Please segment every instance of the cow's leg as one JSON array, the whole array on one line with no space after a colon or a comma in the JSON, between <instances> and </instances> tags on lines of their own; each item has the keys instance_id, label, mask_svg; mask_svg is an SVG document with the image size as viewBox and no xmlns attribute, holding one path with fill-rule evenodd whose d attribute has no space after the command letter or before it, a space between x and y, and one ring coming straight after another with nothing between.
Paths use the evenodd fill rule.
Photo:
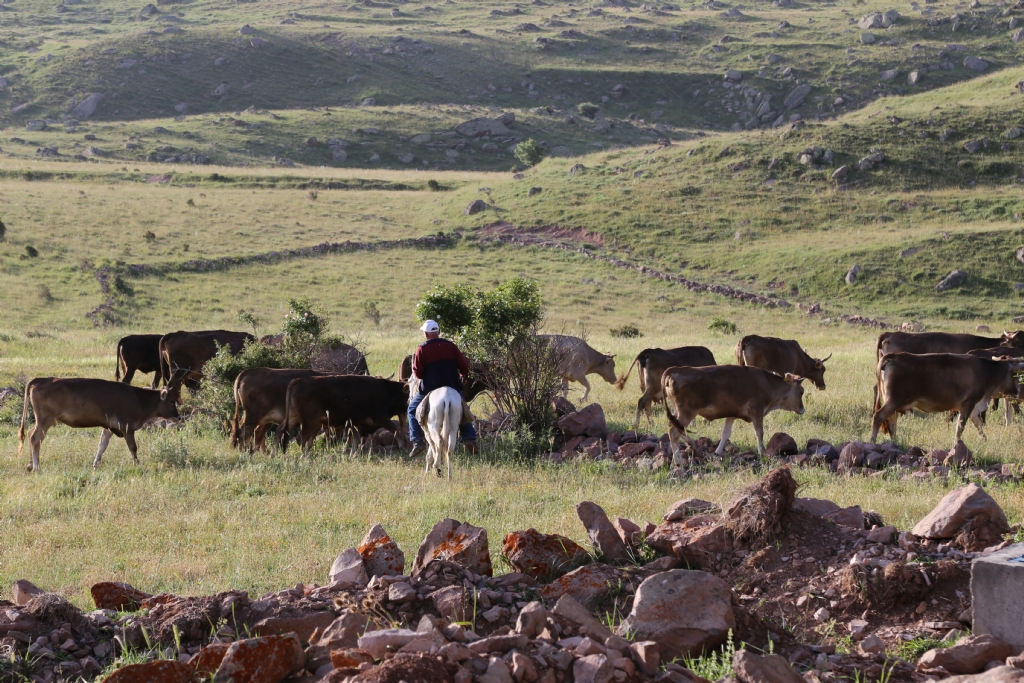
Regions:
<instances>
[{"instance_id":1,"label":"cow's leg","mask_svg":"<svg viewBox=\"0 0 1024 683\"><path fill-rule=\"evenodd\" d=\"M93 467L98 468L101 462L102 457L109 444L112 434L108 429L103 429L101 433L97 452L94 458Z\"/></svg>"},{"instance_id":2,"label":"cow's leg","mask_svg":"<svg viewBox=\"0 0 1024 683\"><path fill-rule=\"evenodd\" d=\"M679 430L670 420L669 434L670 446L672 450L673 462L677 467L683 467L682 454L682 450L679 444L679 438L682 438L691 449L695 449L696 443L684 430ZM694 417L686 418L681 412L678 419L680 424L688 424ZM666 412L670 409L666 404Z\"/></svg>"},{"instance_id":3,"label":"cow's leg","mask_svg":"<svg viewBox=\"0 0 1024 683\"><path fill-rule=\"evenodd\" d=\"M266 443L266 436L269 426L267 423L260 423L252 431L251 441L248 437L244 441L250 448L250 452L263 451L267 450ZM243 437L247 432L243 431Z\"/></svg>"},{"instance_id":4,"label":"cow's leg","mask_svg":"<svg viewBox=\"0 0 1024 683\"><path fill-rule=\"evenodd\" d=\"M1006 426L1010 426L1012 422L1012 412L1011 401L1009 397L1004 398L1005 424Z\"/></svg>"},{"instance_id":5,"label":"cow's leg","mask_svg":"<svg viewBox=\"0 0 1024 683\"><path fill-rule=\"evenodd\" d=\"M30 431L29 436L31 459L28 469L30 471L39 472L40 465L39 460L41 445L45 437L49 425L37 423Z\"/></svg>"},{"instance_id":6,"label":"cow's leg","mask_svg":"<svg viewBox=\"0 0 1024 683\"><path fill-rule=\"evenodd\" d=\"M763 457L765 451L763 441L763 415L754 415L752 421L752 422L757 439L758 455Z\"/></svg>"},{"instance_id":7,"label":"cow's leg","mask_svg":"<svg viewBox=\"0 0 1024 683\"><path fill-rule=\"evenodd\" d=\"M406 413L403 412L398 415L399 424L399 428L395 435L395 439L399 446L401 448L407 452L410 447L410 443L408 437L409 430L408 425L408 418Z\"/></svg>"},{"instance_id":8,"label":"cow's leg","mask_svg":"<svg viewBox=\"0 0 1024 683\"><path fill-rule=\"evenodd\" d=\"M137 455L137 444L135 440L135 435L134 431L126 430L124 436L125 441L133 458L134 463L138 465L139 461Z\"/></svg>"},{"instance_id":9,"label":"cow's leg","mask_svg":"<svg viewBox=\"0 0 1024 683\"><path fill-rule=\"evenodd\" d=\"M581 399L581 403L585 405L591 389L591 386L585 375L577 381L585 388L583 396Z\"/></svg>"},{"instance_id":10,"label":"cow's leg","mask_svg":"<svg viewBox=\"0 0 1024 683\"><path fill-rule=\"evenodd\" d=\"M730 436L735 418L727 418L724 424L722 436L719 444L716 450L717 455L721 456L724 451L724 447Z\"/></svg>"},{"instance_id":11,"label":"cow's leg","mask_svg":"<svg viewBox=\"0 0 1024 683\"><path fill-rule=\"evenodd\" d=\"M978 402L971 408L967 411L961 410L961 415L969 415L969 419L973 422L983 440L988 440L983 429L983 422L979 415L983 414L988 406L988 400L983 400ZM958 441L967 422L961 419L958 423L959 431L957 437ZM956 441L954 441L953 447L956 447Z\"/></svg>"},{"instance_id":12,"label":"cow's leg","mask_svg":"<svg viewBox=\"0 0 1024 683\"><path fill-rule=\"evenodd\" d=\"M121 381L127 384L131 384L136 370L135 366L126 365L124 374Z\"/></svg>"},{"instance_id":13,"label":"cow's leg","mask_svg":"<svg viewBox=\"0 0 1024 683\"><path fill-rule=\"evenodd\" d=\"M645 413L649 421L653 424L653 416L652 405L655 398L654 386L649 386L638 400L634 426L634 432L638 429L641 416L641 412Z\"/></svg>"},{"instance_id":14,"label":"cow's leg","mask_svg":"<svg viewBox=\"0 0 1024 683\"><path fill-rule=\"evenodd\" d=\"M895 430L896 418L895 407L887 402L878 409L874 414L872 422L872 430L870 438L870 443L875 443L882 425L887 425L889 437L895 441Z\"/></svg>"},{"instance_id":15,"label":"cow's leg","mask_svg":"<svg viewBox=\"0 0 1024 683\"><path fill-rule=\"evenodd\" d=\"M159 367L153 372L154 376L151 385L151 389L157 389L160 384L162 375Z\"/></svg>"}]
</instances>

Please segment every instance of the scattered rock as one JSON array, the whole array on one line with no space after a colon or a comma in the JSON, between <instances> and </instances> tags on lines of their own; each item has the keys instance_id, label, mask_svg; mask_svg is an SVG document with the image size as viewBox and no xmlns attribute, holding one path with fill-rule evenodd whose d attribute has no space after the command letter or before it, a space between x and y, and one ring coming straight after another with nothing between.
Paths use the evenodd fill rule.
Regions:
<instances>
[{"instance_id":1,"label":"scattered rock","mask_svg":"<svg viewBox=\"0 0 1024 683\"><path fill-rule=\"evenodd\" d=\"M845 278L845 282L849 285L854 284L857 280L857 278L862 269L859 264L855 264L850 268L846 274Z\"/></svg>"},{"instance_id":2,"label":"scattered rock","mask_svg":"<svg viewBox=\"0 0 1024 683\"><path fill-rule=\"evenodd\" d=\"M489 576L493 574L488 548L487 533L485 529L451 519L444 519L436 524L425 538L418 551L412 569L412 576L419 574L430 561L440 556L450 561L461 565L475 573Z\"/></svg>"},{"instance_id":3,"label":"scattered rock","mask_svg":"<svg viewBox=\"0 0 1024 683\"><path fill-rule=\"evenodd\" d=\"M195 672L187 663L172 660L170 661L153 661L125 666L118 669L104 679L102 683L193 683Z\"/></svg>"},{"instance_id":4,"label":"scattered rock","mask_svg":"<svg viewBox=\"0 0 1024 683\"><path fill-rule=\"evenodd\" d=\"M967 280L967 274L961 270L953 270L936 285L936 292L942 292L963 285Z\"/></svg>"},{"instance_id":5,"label":"scattered rock","mask_svg":"<svg viewBox=\"0 0 1024 683\"><path fill-rule=\"evenodd\" d=\"M629 562L631 558L629 551L603 509L598 505L589 501L585 501L578 504L576 508L577 514L587 531L589 537L595 548L609 563L622 563Z\"/></svg>"},{"instance_id":6,"label":"scattered rock","mask_svg":"<svg viewBox=\"0 0 1024 683\"><path fill-rule=\"evenodd\" d=\"M348 548L337 557L330 570L329 578L331 585L349 585L355 587L362 587L366 585L369 579L365 570L362 557L356 548Z\"/></svg>"},{"instance_id":7,"label":"scattered rock","mask_svg":"<svg viewBox=\"0 0 1024 683\"><path fill-rule=\"evenodd\" d=\"M977 635L961 639L952 647L928 650L918 661L918 667L922 669L935 669L940 667L953 674L974 674L982 672L988 663L997 660L1002 661L1016 653L1015 648L991 635Z\"/></svg>"},{"instance_id":8,"label":"scattered rock","mask_svg":"<svg viewBox=\"0 0 1024 683\"><path fill-rule=\"evenodd\" d=\"M745 649L737 652L733 659L733 671L737 679L743 683L805 683L803 677L793 669L784 658L775 654L759 655Z\"/></svg>"},{"instance_id":9,"label":"scattered rock","mask_svg":"<svg viewBox=\"0 0 1024 683\"><path fill-rule=\"evenodd\" d=\"M402 575L404 571L405 559L404 554L395 541L391 539L379 523L371 528L363 539L357 550L362 559L366 574L371 578L375 576Z\"/></svg>"},{"instance_id":10,"label":"scattered rock","mask_svg":"<svg viewBox=\"0 0 1024 683\"><path fill-rule=\"evenodd\" d=\"M589 606L607 595L611 589L622 577L621 571L614 567L603 563L592 563L574 570L543 587L540 592L545 601L552 602L567 594L571 596L579 603Z\"/></svg>"},{"instance_id":11,"label":"scattered rock","mask_svg":"<svg viewBox=\"0 0 1024 683\"><path fill-rule=\"evenodd\" d=\"M543 534L531 528L524 531L517 531L506 535L503 541L503 554L515 570L535 578L549 580L563 575L589 561L590 557L586 550L570 539L556 534Z\"/></svg>"},{"instance_id":12,"label":"scattered rock","mask_svg":"<svg viewBox=\"0 0 1024 683\"><path fill-rule=\"evenodd\" d=\"M476 199L469 203L464 210L464 215L474 215L483 211L489 208L487 204L481 199Z\"/></svg>"},{"instance_id":13,"label":"scattered rock","mask_svg":"<svg viewBox=\"0 0 1024 683\"><path fill-rule=\"evenodd\" d=\"M88 118L96 111L99 103L104 97L102 93L92 93L76 104L70 109L69 114L74 117L79 119Z\"/></svg>"},{"instance_id":14,"label":"scattered rock","mask_svg":"<svg viewBox=\"0 0 1024 683\"><path fill-rule=\"evenodd\" d=\"M792 109L800 106L813 89L810 84L805 83L798 86L784 99L783 106L787 109Z\"/></svg>"},{"instance_id":15,"label":"scattered rock","mask_svg":"<svg viewBox=\"0 0 1024 683\"><path fill-rule=\"evenodd\" d=\"M133 611L139 609L143 601L153 596L138 590L126 583L112 582L102 582L93 585L90 590L96 609L110 609L118 611Z\"/></svg>"},{"instance_id":16,"label":"scattered rock","mask_svg":"<svg viewBox=\"0 0 1024 683\"><path fill-rule=\"evenodd\" d=\"M779 432L772 435L765 448L765 453L767 457L776 458L783 456L795 455L799 450L796 441L789 435L783 432Z\"/></svg>"},{"instance_id":17,"label":"scattered rock","mask_svg":"<svg viewBox=\"0 0 1024 683\"><path fill-rule=\"evenodd\" d=\"M601 438L607 437L608 431L603 409L600 404L593 403L577 411L564 416L557 421L557 427L567 436L587 436Z\"/></svg>"},{"instance_id":18,"label":"scattered rock","mask_svg":"<svg viewBox=\"0 0 1024 683\"><path fill-rule=\"evenodd\" d=\"M974 56L970 56L964 59L963 64L965 68L978 72L983 72L988 68L989 64L988 62L980 58Z\"/></svg>"},{"instance_id":19,"label":"scattered rock","mask_svg":"<svg viewBox=\"0 0 1024 683\"><path fill-rule=\"evenodd\" d=\"M994 545L1010 530L1005 514L998 504L982 487L974 482L947 494L931 512L914 526L912 533L918 537L933 539L949 539L963 535L969 539L976 539L988 545Z\"/></svg>"},{"instance_id":20,"label":"scattered rock","mask_svg":"<svg viewBox=\"0 0 1024 683\"><path fill-rule=\"evenodd\" d=\"M480 117L465 122L455 126L455 132L466 137L472 138L486 136L508 136L512 131L500 120L496 118L494 119L484 117Z\"/></svg>"},{"instance_id":21,"label":"scattered rock","mask_svg":"<svg viewBox=\"0 0 1024 683\"><path fill-rule=\"evenodd\" d=\"M616 630L617 635L628 635L635 640L652 640L658 642L663 657L672 658L698 654L712 649L724 643L730 630L736 630L736 621L732 605L732 591L723 580L704 572L685 570L671 570L646 578L637 590L631 612Z\"/></svg>"},{"instance_id":22,"label":"scattered rock","mask_svg":"<svg viewBox=\"0 0 1024 683\"><path fill-rule=\"evenodd\" d=\"M13 581L12 588L12 592L13 602L18 606L24 606L35 596L44 594L46 592L36 586L31 582L24 579Z\"/></svg>"}]
</instances>

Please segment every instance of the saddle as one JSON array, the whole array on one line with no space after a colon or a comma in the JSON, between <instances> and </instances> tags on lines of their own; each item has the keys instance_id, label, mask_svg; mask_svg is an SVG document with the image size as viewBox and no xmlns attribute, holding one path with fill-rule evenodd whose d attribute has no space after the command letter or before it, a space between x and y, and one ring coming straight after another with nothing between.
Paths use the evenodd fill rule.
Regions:
<instances>
[{"instance_id":1,"label":"saddle","mask_svg":"<svg viewBox=\"0 0 1024 683\"><path fill-rule=\"evenodd\" d=\"M438 390L436 389L425 395L423 400L417 408L415 417L417 422L427 432L427 424L430 394ZM476 419L471 410L469 403L460 394L460 398L462 402L462 417L460 421L460 426L469 423L474 422Z\"/></svg>"}]
</instances>

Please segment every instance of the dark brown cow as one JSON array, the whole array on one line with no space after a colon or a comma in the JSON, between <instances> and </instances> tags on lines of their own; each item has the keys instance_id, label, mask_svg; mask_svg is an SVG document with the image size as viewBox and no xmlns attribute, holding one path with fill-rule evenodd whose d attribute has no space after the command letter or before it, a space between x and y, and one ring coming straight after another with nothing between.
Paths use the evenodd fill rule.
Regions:
<instances>
[{"instance_id":1,"label":"dark brown cow","mask_svg":"<svg viewBox=\"0 0 1024 683\"><path fill-rule=\"evenodd\" d=\"M615 385L618 390L623 390L634 366L639 365L640 370L638 374L642 395L638 401L634 425L634 430L639 426L641 412L645 412L649 421L653 421L651 407L653 403L663 401L661 377L667 368L677 366L701 367L717 365L713 353L704 346L685 346L671 349L649 348L642 351L637 355L625 374L619 377Z\"/></svg>"},{"instance_id":2,"label":"dark brown cow","mask_svg":"<svg viewBox=\"0 0 1024 683\"><path fill-rule=\"evenodd\" d=\"M479 395L489 390L487 386L482 379L483 374L483 366L477 362L469 361L470 373L468 380L464 384L462 393L465 401L470 402ZM398 373L400 382L408 382L412 375L412 355L407 355L401 364Z\"/></svg>"},{"instance_id":3,"label":"dark brown cow","mask_svg":"<svg viewBox=\"0 0 1024 683\"><path fill-rule=\"evenodd\" d=\"M898 416L914 409L927 413L959 411L953 443L955 449L968 419L974 423L984 440L985 436L978 416L995 396L1018 397L1018 387L1015 372L1024 367L1024 363L994 360L963 354L938 353L934 354L916 354L899 352L884 355L878 363L876 370L877 389L871 436L873 443L879 431L893 436Z\"/></svg>"},{"instance_id":4,"label":"dark brown cow","mask_svg":"<svg viewBox=\"0 0 1024 683\"><path fill-rule=\"evenodd\" d=\"M286 395L288 386L292 380L300 378L322 376L326 374L311 370L289 369L252 368L241 371L234 382L234 394L236 405L231 434L231 446L249 451L265 450L265 435L270 424L280 425L284 420Z\"/></svg>"},{"instance_id":5,"label":"dark brown cow","mask_svg":"<svg viewBox=\"0 0 1024 683\"><path fill-rule=\"evenodd\" d=\"M184 379L194 390L198 385L198 380L202 379L202 366L216 355L218 346L227 346L233 355L238 354L246 342L255 340L254 335L244 332L236 332L221 330L192 332L180 331L162 335L159 344L161 378L166 382L172 373L180 369L186 372Z\"/></svg>"},{"instance_id":6,"label":"dark brown cow","mask_svg":"<svg viewBox=\"0 0 1024 683\"><path fill-rule=\"evenodd\" d=\"M735 420L740 419L752 423L757 438L759 455L764 453L763 436L763 421L766 414L779 409L792 411L799 415L804 413L802 378L789 374L784 377L759 368L727 365L706 367L675 367L666 369L662 377L662 389L666 406L666 413L670 423L669 436L675 463L682 466L681 453L678 442L680 435L692 449L696 444L686 433L686 428L698 415L709 421L725 418L724 430L716 452L721 455L728 440Z\"/></svg>"},{"instance_id":7,"label":"dark brown cow","mask_svg":"<svg viewBox=\"0 0 1024 683\"><path fill-rule=\"evenodd\" d=\"M811 380L817 389L822 390L826 388L823 376L826 369L824 364L831 358L831 354L824 359L815 359L805 352L797 341L748 334L737 343L735 354L739 365L759 368L782 375L791 374Z\"/></svg>"},{"instance_id":8,"label":"dark brown cow","mask_svg":"<svg viewBox=\"0 0 1024 683\"><path fill-rule=\"evenodd\" d=\"M409 399L408 384L368 376L350 375L331 375L295 379L287 386L285 416L278 431L277 442L282 451L286 451L288 434L298 428L300 432L298 439L304 451L309 450L318 434L328 429L342 430L352 427L365 438L381 428L390 428L391 418L398 415L400 428L397 436L404 442L408 429L406 413Z\"/></svg>"},{"instance_id":9,"label":"dark brown cow","mask_svg":"<svg viewBox=\"0 0 1024 683\"><path fill-rule=\"evenodd\" d=\"M1024 348L1020 348L1008 346L1001 346L987 349L977 349L969 352L970 355L982 358L995 359L1003 358L1020 359L1024 358ZM991 407L994 411L998 406L999 398L1004 398L1005 418L1005 424L1010 425L1014 414L1021 414L1020 397L1016 398L998 396L993 398ZM1019 395L1024 396L1024 386L1019 389ZM983 412L979 417L984 423L985 417ZM955 417L951 412L950 422Z\"/></svg>"},{"instance_id":10,"label":"dark brown cow","mask_svg":"<svg viewBox=\"0 0 1024 683\"><path fill-rule=\"evenodd\" d=\"M178 419L177 401L182 378L180 374L172 378L168 386L161 390L140 388L121 382L98 379L78 378L34 378L26 385L22 419L18 434L20 454L24 445L28 408L31 403L36 422L29 433L31 456L29 471L38 471L40 447L49 429L58 422L74 428L103 427L93 466L98 467L112 434L124 438L134 461L138 462L134 433L154 418Z\"/></svg>"},{"instance_id":11,"label":"dark brown cow","mask_svg":"<svg viewBox=\"0 0 1024 683\"><path fill-rule=\"evenodd\" d=\"M879 336L876 346L876 360L880 360L884 355L898 352L918 354L940 353L965 354L978 349L986 349L1001 346L1024 348L1024 332L1004 332L1000 337L986 337L969 334L959 334L936 332L917 333L899 332L884 332Z\"/></svg>"},{"instance_id":12,"label":"dark brown cow","mask_svg":"<svg viewBox=\"0 0 1024 683\"><path fill-rule=\"evenodd\" d=\"M120 339L117 345L117 360L115 372L115 379L131 385L135 373L140 372L144 374L154 373L152 388L157 388L161 382L160 365L159 342L162 335L156 334L127 335Z\"/></svg>"}]
</instances>

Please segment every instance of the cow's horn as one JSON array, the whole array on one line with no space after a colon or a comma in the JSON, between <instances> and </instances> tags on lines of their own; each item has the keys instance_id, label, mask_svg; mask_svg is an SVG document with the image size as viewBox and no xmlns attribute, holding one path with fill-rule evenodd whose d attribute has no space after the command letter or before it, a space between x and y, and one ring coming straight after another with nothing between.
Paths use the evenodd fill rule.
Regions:
<instances>
[{"instance_id":1,"label":"cow's horn","mask_svg":"<svg viewBox=\"0 0 1024 683\"><path fill-rule=\"evenodd\" d=\"M822 363L824 363L828 361L832 356L834 354L830 353L828 356L822 359L821 360Z\"/></svg>"}]
</instances>

